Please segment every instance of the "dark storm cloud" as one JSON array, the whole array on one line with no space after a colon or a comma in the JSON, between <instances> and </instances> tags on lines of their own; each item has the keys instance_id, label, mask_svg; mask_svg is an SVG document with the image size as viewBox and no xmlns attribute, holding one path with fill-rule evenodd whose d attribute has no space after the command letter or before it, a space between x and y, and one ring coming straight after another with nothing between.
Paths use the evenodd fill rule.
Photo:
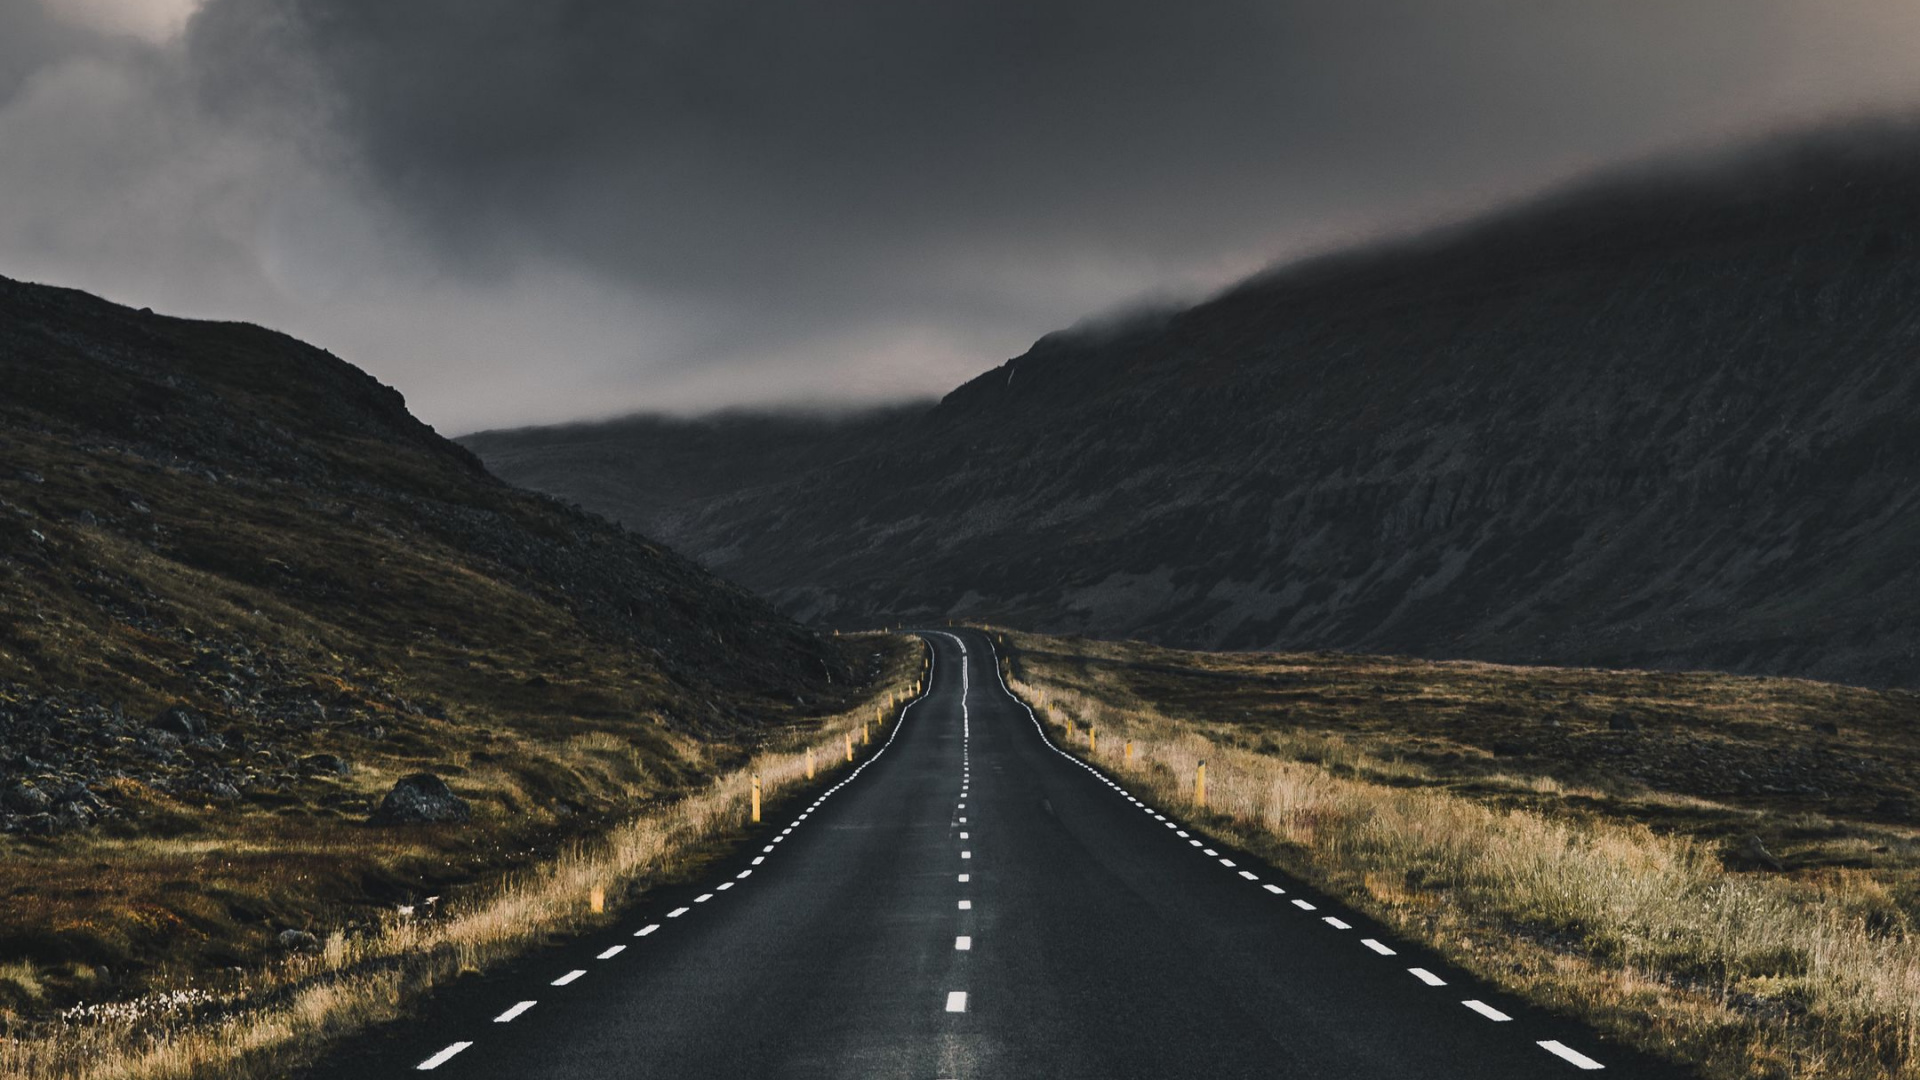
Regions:
<instances>
[{"instance_id":1,"label":"dark storm cloud","mask_svg":"<svg viewBox=\"0 0 1920 1080\"><path fill-rule=\"evenodd\" d=\"M6 102L18 93L23 83L35 72L67 55L77 46L80 35L76 31L53 20L39 0L0 0L0 103Z\"/></svg>"},{"instance_id":2,"label":"dark storm cloud","mask_svg":"<svg viewBox=\"0 0 1920 1080\"><path fill-rule=\"evenodd\" d=\"M0 273L42 277L175 311L264 321L328 345L404 389L425 417L453 429L646 408L913 397L953 386L1047 331L1153 293L1195 294L1283 257L1472 212L1601 165L1843 114L1908 106L1920 92L1920 5L1901 0L1208 0L1204 2L924 0L0 0Z\"/></svg>"},{"instance_id":3,"label":"dark storm cloud","mask_svg":"<svg viewBox=\"0 0 1920 1080\"><path fill-rule=\"evenodd\" d=\"M372 177L465 268L484 273L539 250L662 288L807 298L876 289L891 295L899 275L936 271L942 256L1093 245L1188 256L1317 212L1348 211L1358 188L1389 200L1594 148L1603 154L1657 126L1659 110L1742 86L1776 62L1777 9L1763 3L1464 4L1366 0L1329 4L1225 0L1196 4L1092 0L770 3L735 0L295 0L291 3L216 0L197 28L197 51L224 96L284 95L273 80L294 71L330 90L329 109Z\"/></svg>"}]
</instances>

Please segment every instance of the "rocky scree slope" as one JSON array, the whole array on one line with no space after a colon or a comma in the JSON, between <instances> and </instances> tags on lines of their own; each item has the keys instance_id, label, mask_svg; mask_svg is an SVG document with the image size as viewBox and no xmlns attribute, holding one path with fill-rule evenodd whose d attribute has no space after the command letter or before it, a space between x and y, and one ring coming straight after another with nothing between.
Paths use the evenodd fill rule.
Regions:
<instances>
[{"instance_id":1,"label":"rocky scree slope","mask_svg":"<svg viewBox=\"0 0 1920 1080\"><path fill-rule=\"evenodd\" d=\"M1689 170L1600 180L1504 214L1416 239L1278 269L1184 311L1050 335L865 449L743 490L714 490L668 524L667 539L799 616L834 626L967 615L1028 627L1210 648L1321 648L1525 662L1731 669L1876 684L1920 685L1920 423L1920 135L1884 125L1818 133Z\"/></svg>"},{"instance_id":2,"label":"rocky scree slope","mask_svg":"<svg viewBox=\"0 0 1920 1080\"><path fill-rule=\"evenodd\" d=\"M43 965L33 993L133 991L152 972L243 961L272 948L283 928L339 923L340 907L399 903L532 857L642 803L672 797L781 730L810 723L868 679L874 667L687 560L607 521L497 481L471 455L411 417L398 393L330 354L258 327L163 318L75 292L0 279L0 866L0 961ZM383 831L364 824L399 777L430 772L470 809L471 826ZM22 999L0 980L0 1018Z\"/></svg>"}]
</instances>

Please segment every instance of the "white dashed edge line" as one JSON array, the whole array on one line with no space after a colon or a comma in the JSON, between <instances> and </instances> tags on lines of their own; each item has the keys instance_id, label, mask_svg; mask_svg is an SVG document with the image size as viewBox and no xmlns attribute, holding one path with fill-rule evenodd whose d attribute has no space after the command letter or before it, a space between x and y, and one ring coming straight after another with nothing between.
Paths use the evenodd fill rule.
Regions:
<instances>
[{"instance_id":1,"label":"white dashed edge line","mask_svg":"<svg viewBox=\"0 0 1920 1080\"><path fill-rule=\"evenodd\" d=\"M474 1044L469 1041L462 1041L453 1043L417 1065L416 1071L427 1071L435 1069Z\"/></svg>"},{"instance_id":2,"label":"white dashed edge line","mask_svg":"<svg viewBox=\"0 0 1920 1080\"><path fill-rule=\"evenodd\" d=\"M524 1000L519 1002L494 1018L493 1023L509 1023L536 1005L538 1001L530 1000Z\"/></svg>"},{"instance_id":3,"label":"white dashed edge line","mask_svg":"<svg viewBox=\"0 0 1920 1080\"><path fill-rule=\"evenodd\" d=\"M1231 869L1236 864L1194 838L1175 823L1134 797L1124 788L1090 764L1066 752L1049 737L1030 706L1009 688L1000 669L997 649L989 636L988 643L995 673L1004 694L1025 710L1045 746L1090 774L1096 779L1174 830L1177 837L1189 840L1189 844ZM1582 1070L1604 1069L1604 1065L1556 1040L1543 1040L1535 1044ZM1493 1021L1504 1022L1513 1018L1479 1000L1466 1000L1462 1004ZM1414 967L1406 970L1430 987L1445 986L1446 981L1423 968ZM1372 937L1360 940L1363 946L1381 956L1396 956L1396 951ZM1322 921L1336 930L1350 930L1352 925L1332 916L1323 916ZM1311 902L1296 898L1291 903L1305 912L1318 910ZM1284 895L1285 889L1267 882L1262 888L1275 895ZM1240 870L1240 877L1251 882L1258 882L1257 876ZM957 635L947 634L959 642Z\"/></svg>"},{"instance_id":4,"label":"white dashed edge line","mask_svg":"<svg viewBox=\"0 0 1920 1080\"><path fill-rule=\"evenodd\" d=\"M928 674L919 695L902 706L893 730L886 741L870 756L818 798L770 843L763 846L762 853L751 861L754 866L761 865L769 853L827 800L885 753L905 725L908 712L930 695L934 684L933 670L938 654L930 648ZM433 1070L474 1044L470 1041L461 1041L450 1045L416 1066L419 1071ZM519 1002L495 1018L495 1022L508 1023L538 1003L528 1000ZM551 986L566 986L586 975L585 969L575 969L552 981ZM628 947L619 943L597 954L599 961L616 957ZM736 875L735 880L718 885L715 892L729 890L739 881L751 876L753 870L747 869ZM636 938L646 937L661 929L661 924L654 923L635 930L632 936ZM689 913L691 907L681 906L667 914L666 918L677 918ZM703 903L712 899L716 893L710 892L695 898L694 903ZM964 883L968 875L959 876Z\"/></svg>"},{"instance_id":5,"label":"white dashed edge line","mask_svg":"<svg viewBox=\"0 0 1920 1080\"><path fill-rule=\"evenodd\" d=\"M1596 1060L1570 1048L1556 1040L1543 1040L1535 1044L1582 1070L1600 1070L1606 1067Z\"/></svg>"},{"instance_id":6,"label":"white dashed edge line","mask_svg":"<svg viewBox=\"0 0 1920 1080\"><path fill-rule=\"evenodd\" d=\"M1496 1022L1506 1022L1512 1019L1509 1015L1476 999L1469 999L1461 1002L1462 1005L1490 1020Z\"/></svg>"}]
</instances>

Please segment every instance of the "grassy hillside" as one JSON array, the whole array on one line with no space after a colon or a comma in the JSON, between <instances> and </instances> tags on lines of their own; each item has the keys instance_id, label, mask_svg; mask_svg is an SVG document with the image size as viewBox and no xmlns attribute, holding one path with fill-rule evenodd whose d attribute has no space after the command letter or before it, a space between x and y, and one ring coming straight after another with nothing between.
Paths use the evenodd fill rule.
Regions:
<instances>
[{"instance_id":1,"label":"grassy hillside","mask_svg":"<svg viewBox=\"0 0 1920 1080\"><path fill-rule=\"evenodd\" d=\"M675 546L823 626L956 617L1202 648L1326 648L1505 661L1741 670L1881 685L1920 685L1920 427L1920 312L1920 134L1858 127L1758 148L1741 160L1595 181L1532 205L1423 237L1278 269L1184 311L1059 333L961 387L915 421L825 466L799 455L784 479L683 504L670 527ZM540 479L596 505L585 458L566 482L550 458Z\"/></svg>"},{"instance_id":2,"label":"grassy hillside","mask_svg":"<svg viewBox=\"0 0 1920 1080\"><path fill-rule=\"evenodd\" d=\"M1191 821L1311 880L1513 992L1594 1022L1613 1037L1700 1067L1708 1077L1855 1078L1920 1076L1920 834L1912 815L1920 796L1920 695L1786 679L1498 665L1327 654L1214 654L1008 633L999 635L1012 687L1039 710L1055 739ZM1207 763L1207 804L1195 804L1195 768Z\"/></svg>"},{"instance_id":3,"label":"grassy hillside","mask_svg":"<svg viewBox=\"0 0 1920 1080\"><path fill-rule=\"evenodd\" d=\"M392 932L396 911L432 914L627 823L710 792L714 778L871 710L917 672L917 653L898 640L826 640L639 535L495 480L467 453L409 417L398 394L329 354L256 327L177 320L122 308L79 293L0 280L0 868L0 1036L40 1033L62 1010L113 1001L154 1003L186 984L231 1004L276 983L270 973L325 948L337 959ZM382 827L367 821L398 777L425 771L442 778L470 810L466 823ZM659 862L622 871L637 887L672 867ZM682 836L688 843L725 834L718 818Z\"/></svg>"}]
</instances>

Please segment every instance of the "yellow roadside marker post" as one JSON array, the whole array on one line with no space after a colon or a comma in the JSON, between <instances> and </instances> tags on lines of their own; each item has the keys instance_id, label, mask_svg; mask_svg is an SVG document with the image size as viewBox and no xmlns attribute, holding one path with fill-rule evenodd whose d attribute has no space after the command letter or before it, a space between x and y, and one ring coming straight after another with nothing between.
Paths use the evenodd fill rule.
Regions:
<instances>
[{"instance_id":1,"label":"yellow roadside marker post","mask_svg":"<svg viewBox=\"0 0 1920 1080\"><path fill-rule=\"evenodd\" d=\"M1091 755L1097 752L1097 729L1090 727L1088 730L1089 754Z\"/></svg>"},{"instance_id":2,"label":"yellow roadside marker post","mask_svg":"<svg viewBox=\"0 0 1920 1080\"><path fill-rule=\"evenodd\" d=\"M1204 809L1206 805L1206 763L1202 760L1198 765L1196 770L1195 791L1195 799L1198 806Z\"/></svg>"},{"instance_id":3,"label":"yellow roadside marker post","mask_svg":"<svg viewBox=\"0 0 1920 1080\"><path fill-rule=\"evenodd\" d=\"M850 732L845 734L845 745L846 761L851 763L854 759L853 754L853 745Z\"/></svg>"},{"instance_id":4,"label":"yellow roadside marker post","mask_svg":"<svg viewBox=\"0 0 1920 1080\"><path fill-rule=\"evenodd\" d=\"M589 901L590 911L595 914L603 913L605 909L605 894L603 886L595 885L590 890Z\"/></svg>"},{"instance_id":5,"label":"yellow roadside marker post","mask_svg":"<svg viewBox=\"0 0 1920 1080\"><path fill-rule=\"evenodd\" d=\"M761 822L761 782L760 775L755 773L752 780L752 808L751 817L752 823L757 824Z\"/></svg>"},{"instance_id":6,"label":"yellow roadside marker post","mask_svg":"<svg viewBox=\"0 0 1920 1080\"><path fill-rule=\"evenodd\" d=\"M1074 725L1070 718L1065 721L1066 737L1070 741L1074 736Z\"/></svg>"},{"instance_id":7,"label":"yellow roadside marker post","mask_svg":"<svg viewBox=\"0 0 1920 1080\"><path fill-rule=\"evenodd\" d=\"M1125 762L1130 764L1133 756L1133 741L1130 739L1125 741L1124 758Z\"/></svg>"}]
</instances>

